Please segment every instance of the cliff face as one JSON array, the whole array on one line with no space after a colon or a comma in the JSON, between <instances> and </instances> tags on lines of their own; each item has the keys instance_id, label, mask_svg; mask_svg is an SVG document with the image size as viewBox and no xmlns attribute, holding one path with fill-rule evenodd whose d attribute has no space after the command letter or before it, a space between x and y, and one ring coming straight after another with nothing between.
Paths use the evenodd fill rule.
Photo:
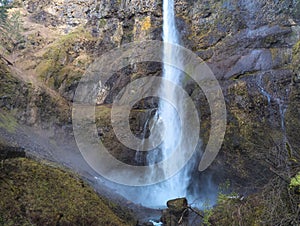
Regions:
<instances>
[{"instance_id":1,"label":"cliff face","mask_svg":"<svg viewBox=\"0 0 300 226\"><path fill-rule=\"evenodd\" d=\"M217 159L211 167L212 172L217 172L215 178L223 176L230 178L234 183L245 186L262 185L266 182L272 173L269 169L271 161L272 167L280 164L282 159L298 156L300 145L298 135L300 121L299 112L299 47L297 43L300 38L300 2L291 0L275 1L267 0L259 1L237 0L217 1L209 0L181 1L176 1L176 21L181 35L182 45L190 49L208 63L222 87L227 107L228 126L223 147ZM63 108L69 104L59 106L44 104L40 92L44 92L49 98L48 104L57 96L65 103L71 102L78 82L93 59L122 44L150 39L161 40L162 24L162 1L115 0L96 1L26 0L19 4L24 28L22 33L26 38L26 46L14 52L15 67L22 70L24 74L34 77L33 88L24 89L20 81L14 82L16 76L7 83L1 83L1 91L12 82L20 94L6 92L1 98L2 108L8 111L17 111L16 116L23 122L33 125L37 125L44 121L67 125L71 113ZM109 82L104 86L99 104L110 104L118 92L133 79L147 75L160 75L161 65L152 63L142 63L137 65L132 65L112 76ZM208 106L204 104L205 98L201 90L191 83L186 85L201 112L202 128L202 137L205 145L208 139L210 123L210 114ZM111 139L113 131L109 124L101 120L99 132L107 139ZM122 157L118 151L116 156L129 162L134 152ZM147 102L136 107L154 107L155 103ZM54 108L67 117L58 120ZM109 114L105 107L100 109L101 114ZM139 131L141 126L138 122L133 130ZM217 170L220 166L224 169L222 174ZM19 105L15 103L18 98L22 100ZM287 146L291 148L291 153L287 154ZM13 104L7 102L7 98L12 100ZM114 150L121 147L112 145ZM38 92L31 92L31 90L42 90ZM31 95L25 94L27 89ZM23 121L21 114L26 116ZM11 74L17 74L11 69ZM50 116L44 117L43 113ZM33 112L31 116L28 112Z\"/></svg>"},{"instance_id":2,"label":"cliff face","mask_svg":"<svg viewBox=\"0 0 300 226\"><path fill-rule=\"evenodd\" d=\"M208 63L222 86L227 105L228 119L227 133L222 151L223 163L234 169L230 174L238 176L244 181L250 181L255 178L263 178L268 174L269 160L274 163L286 157L286 143L292 147L293 155L298 155L299 145L294 133L297 129L293 125L297 125L299 113L295 106L298 106L297 93L299 68L298 70L297 42L299 38L299 15L300 3L296 1L206 1L181 1L176 3L178 19L178 26L183 27L182 39L185 45L195 52ZM277 152L280 156L274 157ZM205 108L201 112L205 114Z\"/></svg>"}]
</instances>

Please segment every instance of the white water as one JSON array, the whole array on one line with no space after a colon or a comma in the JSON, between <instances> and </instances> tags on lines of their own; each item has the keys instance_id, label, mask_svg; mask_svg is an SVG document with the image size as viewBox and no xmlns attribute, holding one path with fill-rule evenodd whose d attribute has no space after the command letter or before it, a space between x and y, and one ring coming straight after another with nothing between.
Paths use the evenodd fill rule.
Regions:
<instances>
[{"instance_id":1,"label":"white water","mask_svg":"<svg viewBox=\"0 0 300 226\"><path fill-rule=\"evenodd\" d=\"M158 171L154 165L159 162L168 158L177 147L177 145L181 145L179 150L186 154L189 143L187 139L180 141L181 133L181 120L178 115L185 116L186 109L185 109L183 97L177 94L174 89L169 86L165 87L163 83L159 90L164 93L164 95L168 101L160 101L158 108L154 117L147 119L144 126L144 135L147 128L151 132L156 131L160 131L163 143L155 150L148 152L145 160L144 153L140 152L136 153L135 159L139 164L143 164L147 163L150 167L153 166L150 175L144 175L150 181L155 181L156 178L161 178L162 173L165 176L166 180L160 183L152 185L140 187L130 187L114 184L112 186L117 192L125 197L129 200L147 207L156 208L164 208L168 200L183 197L187 197L190 205L196 200L194 205L200 208L206 200L212 200L211 204L214 203L216 192L210 178L201 181L201 190L197 183L200 178L196 179L191 193L189 187L191 180L191 175L192 169L196 168L196 158L192 158L176 175L168 179L166 177L168 168L162 168ZM179 44L179 38L175 23L174 0L163 0L163 38L164 42L175 44ZM181 77L183 77L181 71L169 65L163 64L163 78L179 86L181 85ZM178 59L181 57L173 50L164 45L163 52L163 60L173 63L173 65L178 65ZM153 141L144 139L139 150L148 150L147 146ZM187 128L192 129L191 122L189 122ZM171 163L177 167L176 164L181 164L176 162ZM174 106L170 105L171 101ZM202 196L198 195L202 192Z\"/></svg>"},{"instance_id":2,"label":"white water","mask_svg":"<svg viewBox=\"0 0 300 226\"><path fill-rule=\"evenodd\" d=\"M163 142L159 150L147 155L147 161L150 166L157 162L167 158L176 148L180 142L181 132L181 122L177 113L180 103L182 106L182 100L180 96L176 94L175 90L169 87L165 87L162 83L161 92L165 93L168 101L160 100L159 106L155 119L163 123L164 129ZM165 205L168 200L180 197L187 197L188 195L187 191L190 181L190 167L187 166L173 177L159 184L149 187L149 191L147 197L143 203L148 206L156 207ZM163 41L172 44L179 44L178 34L175 22L174 4L174 0L163 0ZM163 78L168 80L177 85L180 85L181 81L181 71L171 66L164 63L163 68ZM164 45L163 52L163 58L164 62L170 62L176 65L176 57L181 57L171 49ZM155 178L157 173L153 167L153 169L151 177ZM167 169L163 168L161 173L166 173ZM176 103L177 106L171 106L170 102ZM177 164L175 162L171 164Z\"/></svg>"},{"instance_id":3,"label":"white water","mask_svg":"<svg viewBox=\"0 0 300 226\"><path fill-rule=\"evenodd\" d=\"M260 74L258 84L258 86L260 90L264 97L265 96L267 98L268 102L268 106L270 105L272 96L264 89L263 78L263 74Z\"/></svg>"},{"instance_id":4,"label":"white water","mask_svg":"<svg viewBox=\"0 0 300 226\"><path fill-rule=\"evenodd\" d=\"M280 125L282 130L283 136L283 142L286 142L286 136L285 117L285 113L287 108L286 101L275 95L270 94L264 87L263 76L263 74L260 74L258 83L257 83L261 93L262 93L262 95L266 97L268 101L268 107L270 107L272 101L277 103L279 111L280 119ZM286 91L286 96L288 96L288 91Z\"/></svg>"}]
</instances>

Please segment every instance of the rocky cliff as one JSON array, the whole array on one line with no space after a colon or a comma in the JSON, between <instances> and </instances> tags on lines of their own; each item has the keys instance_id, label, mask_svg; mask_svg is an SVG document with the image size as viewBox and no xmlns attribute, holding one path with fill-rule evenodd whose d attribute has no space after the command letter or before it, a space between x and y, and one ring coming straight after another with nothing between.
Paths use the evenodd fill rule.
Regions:
<instances>
[{"instance_id":1,"label":"rocky cliff","mask_svg":"<svg viewBox=\"0 0 300 226\"><path fill-rule=\"evenodd\" d=\"M267 184L278 172L292 178L299 169L299 154L300 146L298 133L300 124L299 97L300 72L299 65L300 49L300 1L284 0L280 1L262 0L191 1L179 0L176 3L176 21L180 32L182 45L193 51L209 65L221 85L226 100L228 125L223 146L219 155L209 170L213 175L215 181L220 182L229 178L236 189L253 191ZM13 52L4 53L13 61L13 66L7 66L3 60L0 65L1 69L0 102L3 115L14 115L19 123L37 127L42 125L71 128L70 106L79 80L93 60L110 50L130 42L152 39L161 40L162 24L162 2L149 0L145 1L130 0L48 1L25 0L17 2L11 12L20 11L23 29L21 33L25 38L25 44ZM118 143L111 142L114 136L109 120L109 107L117 93L127 84L137 78L145 76L161 74L161 65L157 63L141 63L129 66L113 75L109 81L101 87L98 112L99 116L98 125L99 134L111 148L112 153L121 160L131 163L135 153ZM186 83L187 90L194 100L201 113L201 135L205 148L210 131L210 112L204 94L191 80ZM146 109L155 108L157 100L140 103L135 107L144 115L132 114L132 130L138 134L142 130L144 118L150 113ZM10 128L5 123L4 128ZM290 159L296 160L290 164Z\"/></svg>"}]
</instances>

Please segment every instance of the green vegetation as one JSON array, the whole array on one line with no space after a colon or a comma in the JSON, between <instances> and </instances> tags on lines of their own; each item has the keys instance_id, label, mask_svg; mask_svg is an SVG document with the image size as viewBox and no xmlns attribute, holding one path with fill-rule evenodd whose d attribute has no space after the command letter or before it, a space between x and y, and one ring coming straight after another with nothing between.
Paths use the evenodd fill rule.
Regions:
<instances>
[{"instance_id":1,"label":"green vegetation","mask_svg":"<svg viewBox=\"0 0 300 226\"><path fill-rule=\"evenodd\" d=\"M15 132L15 130L17 127L17 120L11 115L3 111L0 111L0 128L4 128L7 131L11 133Z\"/></svg>"},{"instance_id":2,"label":"green vegetation","mask_svg":"<svg viewBox=\"0 0 300 226\"><path fill-rule=\"evenodd\" d=\"M6 64L0 58L0 81L1 79L0 88L0 95L1 97L8 96L16 95L15 91L16 91L17 86L19 86L21 82L17 80L17 79L13 77Z\"/></svg>"},{"instance_id":3,"label":"green vegetation","mask_svg":"<svg viewBox=\"0 0 300 226\"><path fill-rule=\"evenodd\" d=\"M213 213L213 208L212 208L207 205L207 208L204 209L204 211L203 224L206 226L211 226L210 219L212 217Z\"/></svg>"},{"instance_id":4,"label":"green vegetation","mask_svg":"<svg viewBox=\"0 0 300 226\"><path fill-rule=\"evenodd\" d=\"M296 187L300 186L300 172L298 172L298 174L294 177L292 178L290 184L290 188Z\"/></svg>"},{"instance_id":5,"label":"green vegetation","mask_svg":"<svg viewBox=\"0 0 300 226\"><path fill-rule=\"evenodd\" d=\"M66 172L45 162L41 163L26 158L20 159L6 160L4 166L0 172L0 191L1 195L0 204L0 225L98 225L113 225L117 226L126 225L134 225L135 221L131 214L120 207L98 196L91 187L81 180L77 175Z\"/></svg>"},{"instance_id":6,"label":"green vegetation","mask_svg":"<svg viewBox=\"0 0 300 226\"><path fill-rule=\"evenodd\" d=\"M21 24L22 24L20 16L20 12L12 12L10 15L8 9L9 9L13 6L6 0L1 0L0 3L0 45L1 49L5 52L12 53L21 47L22 43L26 42L21 32L22 32L22 28Z\"/></svg>"},{"instance_id":7,"label":"green vegetation","mask_svg":"<svg viewBox=\"0 0 300 226\"><path fill-rule=\"evenodd\" d=\"M6 20L7 16L7 10L9 6L9 1L7 0L0 0L0 20L2 21Z\"/></svg>"},{"instance_id":8,"label":"green vegetation","mask_svg":"<svg viewBox=\"0 0 300 226\"><path fill-rule=\"evenodd\" d=\"M100 18L98 23L100 28L104 28L107 23L106 19L101 18L101 20Z\"/></svg>"},{"instance_id":9,"label":"green vegetation","mask_svg":"<svg viewBox=\"0 0 300 226\"><path fill-rule=\"evenodd\" d=\"M83 51L85 43L93 39L93 37L83 28L79 28L69 34L63 36L49 47L36 69L37 74L52 88L59 89L65 81L64 85L67 90L72 84L72 83L80 79L83 74L85 70L86 65L90 62L88 55Z\"/></svg>"},{"instance_id":10,"label":"green vegetation","mask_svg":"<svg viewBox=\"0 0 300 226\"><path fill-rule=\"evenodd\" d=\"M295 188L300 185L300 172L296 176L291 179L291 182L288 186L288 183L280 177L275 177L260 191L247 197L242 198L235 193L225 194L221 191L218 198L217 205L212 209L207 210L206 214L208 219L205 225L249 225L253 226L264 225L298 225L299 221L300 204L300 197L296 189L289 189L291 188Z\"/></svg>"},{"instance_id":11,"label":"green vegetation","mask_svg":"<svg viewBox=\"0 0 300 226\"><path fill-rule=\"evenodd\" d=\"M1 108L4 120L0 121L0 126L12 132L15 126L13 118L14 115L18 119L20 119L20 115L30 117L27 113L27 109L28 105L35 106L39 109L37 117L38 120L60 122L67 122L70 114L70 110L68 104L60 99L59 97L54 96L43 90L34 90L32 84L26 83L14 76L8 66L0 58L0 98Z\"/></svg>"},{"instance_id":12,"label":"green vegetation","mask_svg":"<svg viewBox=\"0 0 300 226\"><path fill-rule=\"evenodd\" d=\"M300 55L300 42L299 40L293 48L292 64L292 66L291 64L293 70L297 73L299 73L300 69L300 65L299 67L300 61L299 57Z\"/></svg>"}]
</instances>

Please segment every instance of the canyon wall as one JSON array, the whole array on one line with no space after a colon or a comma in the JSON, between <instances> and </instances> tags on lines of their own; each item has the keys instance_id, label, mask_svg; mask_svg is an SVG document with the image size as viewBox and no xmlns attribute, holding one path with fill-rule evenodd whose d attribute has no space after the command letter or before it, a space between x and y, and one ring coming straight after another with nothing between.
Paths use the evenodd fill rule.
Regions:
<instances>
[{"instance_id":1,"label":"canyon wall","mask_svg":"<svg viewBox=\"0 0 300 226\"><path fill-rule=\"evenodd\" d=\"M265 184L271 176L270 166L281 168L284 160L298 155L300 146L298 135L300 122L299 111L299 79L300 2L291 0L275 1L267 0L259 1L238 0L216 1L210 0L181 1L176 1L176 20L183 46L193 51L209 65L222 87L226 103L228 124L223 146L218 157L210 168L216 181L220 182L225 178L231 179L233 184L254 189ZM84 1L66 0L44 1L26 0L16 4L21 13L23 29L22 33L26 38L25 45L14 52L6 54L13 58L15 69L1 63L1 74L9 74L13 76L3 78L6 82L0 84L2 90L10 90L0 97L2 109L15 115L21 123L37 126L44 122L71 127L70 109L75 90L80 79L92 61L112 49L133 41L154 40L161 40L162 24L162 1L112 0L99 1L95 0ZM129 66L114 75L99 91L99 115L106 120L98 120L99 133L109 145L114 137L109 120L109 106L120 90L131 81L139 77L161 74L161 63L144 63ZM204 148L210 132L210 111L204 94L194 82L189 80L184 86L192 97L201 113L201 136ZM147 109L155 108L157 100L140 103L135 107L144 115L132 115L132 129L138 134L143 126L143 121L149 113ZM113 144L110 149L119 158L130 163L134 153L119 144ZM16 68L28 79L32 77L31 83L20 81ZM121 150L127 150L129 154L124 154Z\"/></svg>"}]
</instances>

